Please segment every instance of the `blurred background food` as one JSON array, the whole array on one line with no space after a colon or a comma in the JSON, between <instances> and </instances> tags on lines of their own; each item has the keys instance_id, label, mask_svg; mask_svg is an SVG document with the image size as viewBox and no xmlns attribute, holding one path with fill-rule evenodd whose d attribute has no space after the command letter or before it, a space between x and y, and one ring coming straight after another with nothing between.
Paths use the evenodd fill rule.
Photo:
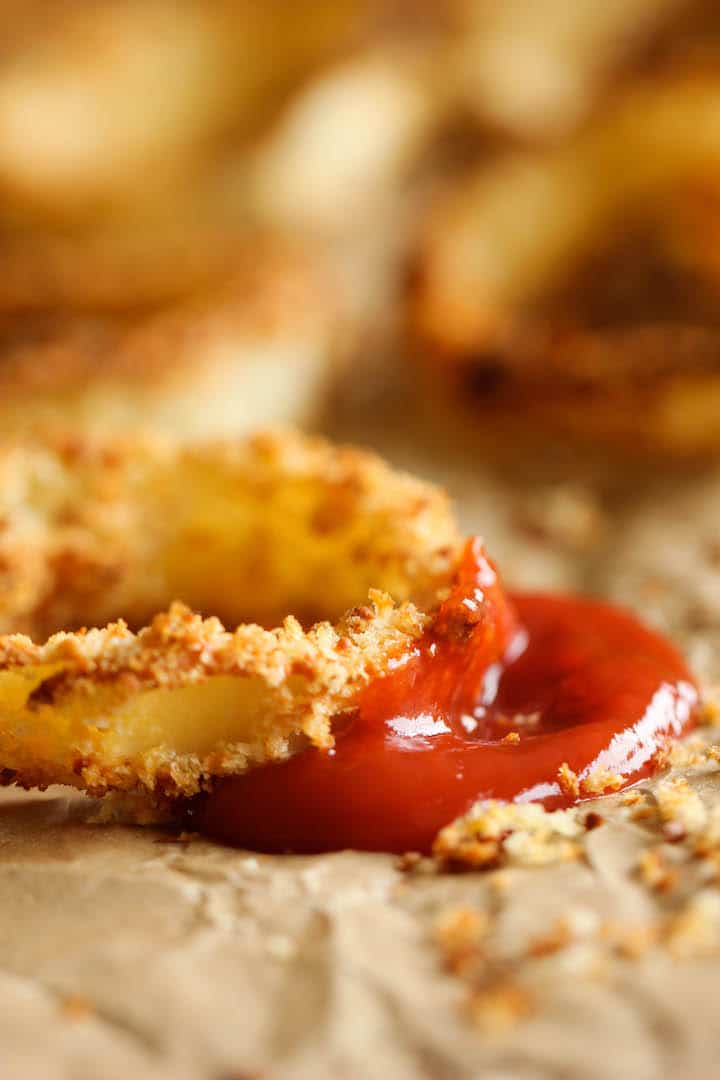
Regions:
<instances>
[{"instance_id":1,"label":"blurred background food","mask_svg":"<svg viewBox=\"0 0 720 1080\"><path fill-rule=\"evenodd\" d=\"M510 474L528 492L539 484L562 518L596 521L590 502L711 468L720 445L720 12L711 0L393 0L102 0L4 0L0 82L0 434L13 437L36 428L128 432L140 427L222 436L277 422L293 422L375 445L394 459L457 486L462 472L464 504L502 505Z\"/></svg>"},{"instance_id":2,"label":"blurred background food","mask_svg":"<svg viewBox=\"0 0 720 1080\"><path fill-rule=\"evenodd\" d=\"M720 0L0 0L0 442L57 430L82 455L84 436L159 431L190 439L231 436L276 423L294 424L378 449L389 461L448 488L465 531L481 533L510 587L594 593L629 606L673 637L701 679L717 682L720 639ZM247 859L247 881L178 847L167 858L175 880L166 887L155 872L156 855L59 829L57 818L8 808L47 904L35 906L10 844L5 909L19 932L0 953L10 1047L44 1065L21 1074L45 1076L56 1016L63 1048L72 1022L83 1059L72 1075L95 1076L107 1036L160 1071L170 1046L176 1073L207 1058L208 1076L252 1075L277 1041L279 1075L306 1075L318 1059L342 1068L369 1039L387 1043L385 1075L441 1068L451 1041L450 1070L478 1069L476 1043L456 1043L453 1027L433 1049L413 992L395 1015L395 990L427 964L401 923L373 923L388 896L386 871L370 881L379 898L360 923L354 882L347 921L325 927L347 856L310 884L310 866L295 879ZM19 576L27 597L9 589L18 564L52 567L54 626L77 598L98 597L100 616L121 614L122 590L104 547L76 560L86 507L63 503L58 529L38 549L33 489L52 489L53 474L14 467L3 478L11 496L0 522L0 609L14 609L48 586L41 573ZM690 1003L676 1023L676 986L658 994L658 951L651 948L631 1002L612 993L598 1000L642 1076L659 1076L666 1061L690 1061L695 1037L699 1077L707 1074L706 1007L698 1008L693 1038L687 1020L709 984L686 979ZM256 943L214 968L205 923L227 922L232 936ZM353 1031L327 1005L327 988L351 958ZM556 1029L536 1017L548 1047L538 1059L530 1036L526 1075L559 1075ZM56 912L75 907L70 964L37 928L45 911L57 939ZM224 1001L252 1000L260 1007L237 1029L241 1056L229 1058ZM402 949L389 957L391 985L353 951L384 947L399 925ZM197 578L233 591L203 536L197 538ZM490 1017L507 1021L502 965L486 986ZM595 832L608 880L620 867L612 829ZM113 899L127 939L84 917ZM181 968L173 918L189 928L196 945ZM634 884L618 911L645 918L646 902ZM287 1005L312 995L288 1027ZM108 536L118 525L110 488ZM147 964L148 943L167 945ZM217 872L218 888L209 894L205 875ZM566 953L574 972L581 940ZM143 881L139 904L128 886ZM570 1042L585 1051L584 1030Z\"/></svg>"},{"instance_id":3,"label":"blurred background food","mask_svg":"<svg viewBox=\"0 0 720 1080\"><path fill-rule=\"evenodd\" d=\"M252 250L236 257L230 274L182 299L137 310L51 308L47 310L7 312L0 317L0 430L6 438L48 432L96 435L130 434L139 427L189 438L219 438L246 434L261 424L316 424L322 403L330 392L344 351L333 284L314 261L290 245L262 244L256 239Z\"/></svg>"}]
</instances>

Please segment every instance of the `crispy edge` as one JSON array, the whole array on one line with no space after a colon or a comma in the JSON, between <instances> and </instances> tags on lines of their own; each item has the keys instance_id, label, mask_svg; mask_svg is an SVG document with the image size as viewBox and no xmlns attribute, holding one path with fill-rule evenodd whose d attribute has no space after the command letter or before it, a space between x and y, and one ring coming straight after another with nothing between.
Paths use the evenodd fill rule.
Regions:
<instances>
[{"instance_id":1,"label":"crispy edge","mask_svg":"<svg viewBox=\"0 0 720 1080\"><path fill-rule=\"evenodd\" d=\"M179 604L156 616L149 626L134 634L121 622L77 633L60 632L41 645L20 634L0 636L0 672L45 667L50 674L38 688L44 707L72 700L81 706L102 690L119 703L151 689L175 689L198 684L220 675L261 679L287 726L319 747L332 745L332 719L351 707L360 689L386 669L387 662L421 634L432 616L411 603L395 604L387 594L372 589L369 602L346 613L335 626L323 621L305 632L295 618L287 617L281 627L270 630L246 623L230 634L216 617L204 620ZM316 480L340 478L360 491L358 513L381 492L400 529L401 559L410 582L418 578L431 611L446 594L460 550L460 538L441 492L410 477L394 473L376 456L288 433L257 436L243 445L227 444L186 451L226 461L248 454L251 460L279 470L303 470ZM187 754L181 761L163 748L142 755L142 760L114 764L90 753L72 762L78 785L98 795L111 789L132 790L140 786L163 797L196 793L211 777L247 767L247 758L232 747L221 748L203 759ZM101 445L79 441L49 445L70 469L116 472L118 465L136 464L159 453L182 455L182 449L162 441L133 441ZM4 780L27 786L45 786L59 779L56 762L37 762L4 774ZM287 745L264 746L265 761L287 755ZM22 448L12 447L16 469L26 466ZM25 568L30 575L38 571L32 557ZM432 525L442 524L438 538Z\"/></svg>"}]
</instances>

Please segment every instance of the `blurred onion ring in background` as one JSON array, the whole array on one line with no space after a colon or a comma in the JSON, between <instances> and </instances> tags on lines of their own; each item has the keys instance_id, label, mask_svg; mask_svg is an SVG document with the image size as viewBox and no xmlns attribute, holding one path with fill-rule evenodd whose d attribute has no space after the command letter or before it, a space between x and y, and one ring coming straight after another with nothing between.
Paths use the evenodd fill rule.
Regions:
<instances>
[{"instance_id":1,"label":"blurred onion ring in background","mask_svg":"<svg viewBox=\"0 0 720 1080\"><path fill-rule=\"evenodd\" d=\"M17 24L8 38L0 66L0 182L4 216L68 222L87 221L100 214L161 200L178 185L187 185L226 140L245 141L274 116L287 97L318 64L342 53L352 43L357 29L358 5L352 0L276 0L272 3L236 2L232 0L124 0L98 4L72 3L61 7L46 0L31 0L5 21Z\"/></svg>"},{"instance_id":2,"label":"blurred onion ring in background","mask_svg":"<svg viewBox=\"0 0 720 1080\"><path fill-rule=\"evenodd\" d=\"M186 438L234 436L271 423L316 423L327 405L344 356L346 329L341 298L318 259L285 245L263 243L257 238L235 261L220 284L197 292L189 299L129 312L50 310L0 315L0 437L7 438L31 432L68 431L74 434L110 434L143 429L175 433Z\"/></svg>"},{"instance_id":3,"label":"blurred onion ring in background","mask_svg":"<svg viewBox=\"0 0 720 1080\"><path fill-rule=\"evenodd\" d=\"M411 300L411 327L417 353L426 359L433 385L451 386L455 402L478 415L555 432L689 455L720 450L720 262L717 256L720 227L720 85L715 74L697 69L668 78L638 82L611 102L586 130L554 149L501 158L494 166L486 165L448 191L421 239Z\"/></svg>"}]
</instances>

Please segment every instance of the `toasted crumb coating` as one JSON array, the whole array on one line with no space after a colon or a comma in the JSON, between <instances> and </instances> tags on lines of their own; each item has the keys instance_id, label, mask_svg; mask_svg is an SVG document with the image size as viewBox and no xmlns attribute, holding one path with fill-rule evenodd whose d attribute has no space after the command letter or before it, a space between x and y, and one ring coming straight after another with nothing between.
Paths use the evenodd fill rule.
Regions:
<instances>
[{"instance_id":1,"label":"toasted crumb coating","mask_svg":"<svg viewBox=\"0 0 720 1080\"><path fill-rule=\"evenodd\" d=\"M166 441L8 445L0 453L0 625L8 634L0 639L0 763L5 780L27 785L73 784L93 792L145 790L159 797L195 794L216 777L285 756L309 741L321 747L331 746L333 720L352 707L361 688L420 635L451 580L462 543L442 492L391 470L372 455L289 434L267 434L242 443L185 447ZM123 622L72 634L66 630L80 624L100 626L121 614L133 625L150 624L136 634ZM254 620L229 633L216 615L228 621ZM297 617L329 619L305 631ZM164 610L176 598L212 616L204 619L179 602ZM43 645L13 631L22 630L39 640L64 626Z\"/></svg>"}]
</instances>

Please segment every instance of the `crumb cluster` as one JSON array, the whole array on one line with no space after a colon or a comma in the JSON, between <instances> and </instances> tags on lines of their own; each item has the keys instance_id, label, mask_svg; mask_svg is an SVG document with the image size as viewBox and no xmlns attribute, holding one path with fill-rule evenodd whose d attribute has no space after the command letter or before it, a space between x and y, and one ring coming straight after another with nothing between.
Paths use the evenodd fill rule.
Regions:
<instances>
[{"instance_id":1,"label":"crumb cluster","mask_svg":"<svg viewBox=\"0 0 720 1080\"><path fill-rule=\"evenodd\" d=\"M708 741L711 728L677 745L668 755L671 772L612 799L603 815L582 805L563 811L547 811L539 806L508 806L486 802L441 832L435 850L437 869L486 869L491 887L482 906L451 907L441 913L433 934L445 970L459 979L464 989L464 1007L481 1030L497 1034L533 1015L540 1005L536 991L552 958L552 977L564 978L563 972L594 979L622 970L609 965L611 960L636 964L657 949L679 961L720 955L720 809L702 797L702 779L716 776L720 765L720 747ZM590 861L590 836L609 821L637 830L647 841L639 852L630 880L636 880L653 900L652 914L641 922L612 919L574 903L540 932L508 948L499 946L499 906L493 899L512 887L503 876L510 872L530 873L535 866L559 867L570 858Z\"/></svg>"}]
</instances>

